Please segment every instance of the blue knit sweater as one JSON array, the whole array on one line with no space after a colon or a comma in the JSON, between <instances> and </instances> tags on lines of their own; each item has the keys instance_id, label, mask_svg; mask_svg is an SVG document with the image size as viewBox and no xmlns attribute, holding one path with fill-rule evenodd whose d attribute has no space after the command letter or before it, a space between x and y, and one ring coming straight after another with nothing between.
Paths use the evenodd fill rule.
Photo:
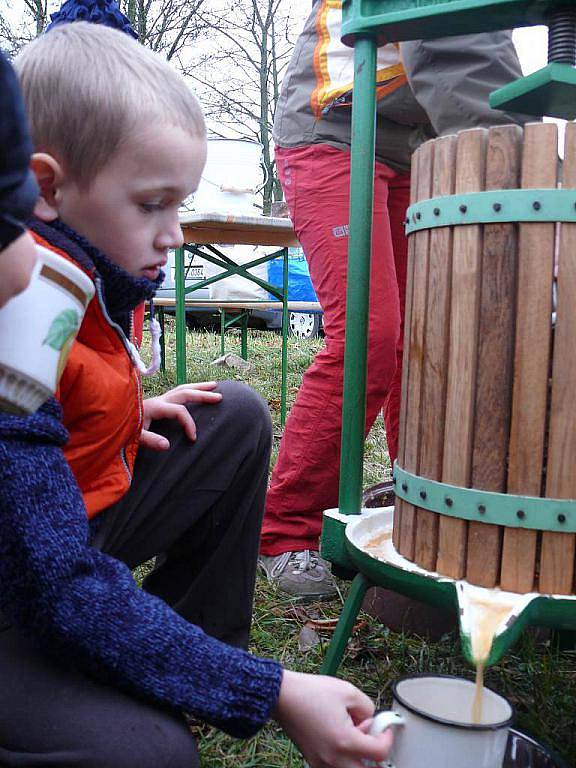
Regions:
<instances>
[{"instance_id":1,"label":"blue knit sweater","mask_svg":"<svg viewBox=\"0 0 576 768\"><path fill-rule=\"evenodd\" d=\"M60 448L69 437L61 422L61 407L52 399L33 416L23 417L0 413L0 610L35 641L40 650L66 659L91 676L156 703L180 708L234 736L246 737L255 733L269 718L278 697L283 669L274 661L260 659L207 636L202 630L183 619L161 600L142 591L135 584L130 570L121 562L90 547L90 530L81 493Z\"/></svg>"}]
</instances>

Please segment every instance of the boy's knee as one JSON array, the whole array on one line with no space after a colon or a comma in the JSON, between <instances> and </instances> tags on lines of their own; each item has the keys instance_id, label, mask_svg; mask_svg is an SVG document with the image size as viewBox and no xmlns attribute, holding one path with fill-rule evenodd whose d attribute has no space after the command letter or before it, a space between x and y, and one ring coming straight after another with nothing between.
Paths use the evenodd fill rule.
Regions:
<instances>
[{"instance_id":1,"label":"boy's knee","mask_svg":"<svg viewBox=\"0 0 576 768\"><path fill-rule=\"evenodd\" d=\"M260 429L264 435L271 435L272 426L269 407L265 400L251 387L241 382L227 380L218 383L217 391L223 393L222 402L234 423L246 430Z\"/></svg>"}]
</instances>

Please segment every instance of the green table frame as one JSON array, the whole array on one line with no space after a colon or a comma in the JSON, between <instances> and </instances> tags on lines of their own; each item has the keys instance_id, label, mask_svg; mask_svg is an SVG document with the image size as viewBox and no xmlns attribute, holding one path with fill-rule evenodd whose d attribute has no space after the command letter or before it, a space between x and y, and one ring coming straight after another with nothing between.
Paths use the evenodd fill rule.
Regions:
<instances>
[{"instance_id":1,"label":"green table frame","mask_svg":"<svg viewBox=\"0 0 576 768\"><path fill-rule=\"evenodd\" d=\"M175 252L176 337L176 376L178 385L186 382L186 296L200 289L232 275L239 275L256 284L277 298L282 304L281 400L281 425L285 424L287 405L287 347L288 325L288 247L298 245L290 220L262 216L242 215L214 214L187 214L180 219L184 235L184 245ZM255 259L245 264L239 265L217 248L218 244L247 244L263 246L280 246L278 250ZM218 274L188 287L185 286L186 253L199 256L224 269ZM250 273L249 269L278 257L283 256L283 285L280 289ZM247 314L243 310L234 320L240 319L242 338L241 347L242 357L247 358ZM235 320L227 321L225 312L221 312L221 350L224 351L224 332Z\"/></svg>"}]
</instances>

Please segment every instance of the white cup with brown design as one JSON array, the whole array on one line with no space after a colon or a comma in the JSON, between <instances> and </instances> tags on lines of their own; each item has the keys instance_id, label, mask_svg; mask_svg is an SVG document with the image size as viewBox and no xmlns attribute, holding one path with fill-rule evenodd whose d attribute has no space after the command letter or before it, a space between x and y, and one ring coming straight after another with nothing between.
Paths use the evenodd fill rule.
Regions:
<instances>
[{"instance_id":1,"label":"white cup with brown design","mask_svg":"<svg viewBox=\"0 0 576 768\"><path fill-rule=\"evenodd\" d=\"M481 712L478 722L474 722L473 712L476 687L472 681L450 676L423 674L404 678L392 685L393 705L391 711L376 714L370 733L379 733L391 726L396 726L392 751L388 760L379 764L382 768L502 768L513 714L512 706L507 700L485 687L481 691Z\"/></svg>"},{"instance_id":2,"label":"white cup with brown design","mask_svg":"<svg viewBox=\"0 0 576 768\"><path fill-rule=\"evenodd\" d=\"M32 413L55 393L70 350L81 324L86 308L94 294L94 286L90 278L80 269L64 258L38 245L38 259L29 285L25 291L10 300L0 311L0 410L21 414Z\"/></svg>"}]
</instances>

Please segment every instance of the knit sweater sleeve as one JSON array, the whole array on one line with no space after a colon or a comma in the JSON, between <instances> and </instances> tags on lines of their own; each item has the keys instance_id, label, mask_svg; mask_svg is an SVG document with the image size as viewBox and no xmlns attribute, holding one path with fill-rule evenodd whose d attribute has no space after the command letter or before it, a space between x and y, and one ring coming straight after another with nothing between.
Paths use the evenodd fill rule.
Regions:
<instances>
[{"instance_id":1,"label":"knit sweater sleeve","mask_svg":"<svg viewBox=\"0 0 576 768\"><path fill-rule=\"evenodd\" d=\"M73 660L76 666L95 678L160 704L183 709L237 737L251 736L267 721L278 698L283 669L276 662L259 658L215 640L179 616L161 600L139 589L126 565L88 546L89 529L81 494L60 448L67 438L55 401L28 418L0 414L0 609L48 652Z\"/></svg>"}]
</instances>

